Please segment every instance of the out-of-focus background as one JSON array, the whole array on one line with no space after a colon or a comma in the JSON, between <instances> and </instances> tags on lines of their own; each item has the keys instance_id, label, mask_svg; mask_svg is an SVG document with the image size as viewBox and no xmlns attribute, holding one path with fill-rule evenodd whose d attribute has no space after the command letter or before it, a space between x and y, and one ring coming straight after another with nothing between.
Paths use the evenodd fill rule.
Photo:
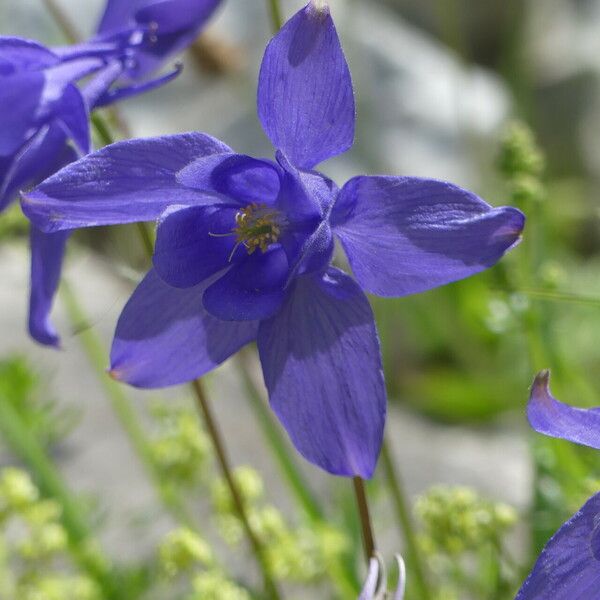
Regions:
<instances>
[{"instance_id":1,"label":"out-of-focus background","mask_svg":"<svg viewBox=\"0 0 600 600\"><path fill-rule=\"evenodd\" d=\"M542 440L528 430L524 412L530 383L537 369L552 367L556 396L581 406L600 405L600 202L600 0L330 0L331 7L353 77L357 103L357 132L354 148L321 167L340 184L357 173L403 174L446 179L475 191L493 205L516 204L529 216L524 242L490 272L418 296L394 300L373 299L381 336L390 404L386 435L409 499L417 508L415 518L423 551L429 559L438 598L511 598L517 583L550 533L600 485L600 459L561 442ZM90 508L92 527L107 555L126 564L144 564L177 521L165 509L119 419L118 408L88 360L90 330L103 342L95 353L106 356L117 316L144 267L144 256L129 228L79 232L69 252L65 278L68 288L58 299L54 318L64 337L59 352L36 346L26 335L28 260L26 228L16 209L0 217L0 392L15 399L13 407L55 461L73 494ZM272 34L266 1L226 0L197 44L183 57L184 73L170 85L122 104L119 111L134 137L197 130L209 132L242 153L269 156L270 147L256 116L255 91L261 55ZM302 520L257 413L249 401L235 364L229 362L208 378L214 408L235 464L254 467L263 479L266 496L296 531ZM497 510L512 508L517 521L507 534L508 558L501 552L500 584L457 593L447 557L462 561L474 548L453 547L447 540L464 535L436 513L466 515L471 501ZM184 388L157 393L125 389L138 420L155 439L172 439L157 453L165 465L193 465L203 454L173 457L181 434L165 406L185 410L190 401ZM47 45L63 45L66 39L41 0L4 0L0 5L0 34L34 38ZM298 459L299 467L335 524L357 531L348 482L329 477ZM379 473L370 486L374 527L385 559L407 548L395 525L396 507L385 490L385 473ZM238 579L254 581L257 576L243 546L227 547L213 522L206 534ZM100 0L56 0L83 37L92 32L104 2ZM289 598L351 597L330 589L323 573L315 584L290 582ZM198 494L187 509L208 522L216 509L207 494ZM1 466L31 464L6 439L0 455ZM522 151L535 163L530 173L511 173L509 161ZM289 16L303 5L303 0L284 0L284 15ZM470 564L483 560L476 550L463 567L471 579ZM75 293L84 313L71 306ZM246 356L259 379L253 354ZM175 598L164 590L151 597Z\"/></svg>"}]
</instances>

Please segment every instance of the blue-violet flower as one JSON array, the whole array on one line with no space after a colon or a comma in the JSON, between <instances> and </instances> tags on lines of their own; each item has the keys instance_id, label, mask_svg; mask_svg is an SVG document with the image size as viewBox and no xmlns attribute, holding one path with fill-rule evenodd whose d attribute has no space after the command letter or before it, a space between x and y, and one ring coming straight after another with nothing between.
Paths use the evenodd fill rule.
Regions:
<instances>
[{"instance_id":1,"label":"blue-violet flower","mask_svg":"<svg viewBox=\"0 0 600 600\"><path fill-rule=\"evenodd\" d=\"M154 80L140 80L173 53L189 44L221 0L109 0L97 34L91 41L66 47L49 49L33 41L11 37L0 37L0 166L0 212L5 209L21 189L38 183L67 164L90 152L89 113L94 109L167 83L179 72L178 68ZM58 337L49 320L49 313L58 284L68 232L48 234L31 227L31 285L29 315L29 329L32 337L42 344L57 345ZM88 81L79 90L75 83L89 76ZM124 83L113 87L114 82Z\"/></svg>"},{"instance_id":2,"label":"blue-violet flower","mask_svg":"<svg viewBox=\"0 0 600 600\"><path fill-rule=\"evenodd\" d=\"M354 139L355 109L351 77L328 7L312 1L290 19L267 46L260 71L258 90L258 116L275 149L276 161L234 153L227 145L205 134L195 133L121 142L70 165L25 196L22 207L33 223L48 233L82 227L159 219L153 267L134 293L119 319L111 353L112 376L137 387L150 388L179 384L207 373L250 341L256 340L271 405L302 455L332 474L367 477L373 474L382 439L386 408L386 398L378 339L372 312L364 291L384 296L400 296L423 291L472 275L492 265L519 240L525 217L513 207L493 208L473 194L447 182L405 177L357 176L341 189L314 168L317 164L350 148ZM341 241L356 279L333 267L334 235Z\"/></svg>"}]
</instances>

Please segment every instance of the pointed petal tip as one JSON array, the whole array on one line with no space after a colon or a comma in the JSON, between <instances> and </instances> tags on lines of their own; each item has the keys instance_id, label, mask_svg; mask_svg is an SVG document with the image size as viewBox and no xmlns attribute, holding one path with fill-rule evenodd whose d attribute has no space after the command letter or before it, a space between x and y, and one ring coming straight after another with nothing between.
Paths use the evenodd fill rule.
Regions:
<instances>
[{"instance_id":1,"label":"pointed petal tip","mask_svg":"<svg viewBox=\"0 0 600 600\"><path fill-rule=\"evenodd\" d=\"M548 388L549 384L550 376L550 369L544 369L537 374L532 385L532 390L544 386L542 387Z\"/></svg>"},{"instance_id":2,"label":"pointed petal tip","mask_svg":"<svg viewBox=\"0 0 600 600\"><path fill-rule=\"evenodd\" d=\"M115 381L123 381L123 374L122 370L116 368L116 367L112 367L106 370L108 376Z\"/></svg>"},{"instance_id":3,"label":"pointed petal tip","mask_svg":"<svg viewBox=\"0 0 600 600\"><path fill-rule=\"evenodd\" d=\"M309 8L316 14L320 16L327 16L330 12L330 8L328 3L324 0L311 0L309 4Z\"/></svg>"}]
</instances>

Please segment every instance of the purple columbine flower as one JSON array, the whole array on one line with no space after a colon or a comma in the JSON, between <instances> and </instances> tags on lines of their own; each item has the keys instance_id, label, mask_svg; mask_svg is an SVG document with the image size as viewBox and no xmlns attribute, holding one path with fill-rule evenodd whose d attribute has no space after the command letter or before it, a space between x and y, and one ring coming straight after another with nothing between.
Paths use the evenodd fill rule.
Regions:
<instances>
[{"instance_id":1,"label":"purple columbine flower","mask_svg":"<svg viewBox=\"0 0 600 600\"><path fill-rule=\"evenodd\" d=\"M170 81L180 72L179 67L163 76L149 80L141 79L173 53L189 45L221 0L161 0L133 1L109 0L97 36L88 42L60 48L48 49L35 42L19 38L0 37L0 81L3 90L0 96L0 212L5 209L23 188L40 182L64 166L90 151L89 114L92 110L149 90ZM30 239L32 255L29 330L33 338L42 344L57 345L59 338L48 317L58 284L68 232L47 234L32 226ZM79 80L90 75L89 81L79 89L76 85Z\"/></svg>"},{"instance_id":2,"label":"purple columbine flower","mask_svg":"<svg viewBox=\"0 0 600 600\"><path fill-rule=\"evenodd\" d=\"M202 28L223 0L108 0L105 10L97 30L97 36L91 41L111 43L121 41L128 45L132 35L137 35L142 41L136 46L133 59L127 67L126 76L133 79L137 79L155 70L168 58L189 46L197 37Z\"/></svg>"},{"instance_id":3,"label":"purple columbine flower","mask_svg":"<svg viewBox=\"0 0 600 600\"><path fill-rule=\"evenodd\" d=\"M516 600L559 600L592 599L598 597L600 589L600 492L590 498L578 512L559 529L546 545L531 572L517 595ZM536 377L532 386L527 412L530 424L536 431L552 437L564 439L600 450L600 408L582 409L564 404L555 399L549 391L549 371L543 371Z\"/></svg>"},{"instance_id":4,"label":"purple columbine flower","mask_svg":"<svg viewBox=\"0 0 600 600\"><path fill-rule=\"evenodd\" d=\"M23 210L35 224L49 233L81 227L159 219L153 268L133 294L119 319L111 354L112 376L138 387L153 388L178 384L207 373L250 341L256 340L271 405L302 455L325 470L338 475L371 477L381 445L386 408L386 398L378 339L372 312L365 291L385 296L400 296L430 289L474 274L492 265L519 240L525 217L511 207L494 209L473 194L446 182L405 177L357 176L341 188L313 168L320 162L346 150L353 144L355 109L350 75L328 7L311 2L287 22L268 45L261 65L258 90L258 115L276 150L276 161L237 154L221 142L205 134L193 133L118 143L80 160L52 177L24 197ZM355 279L332 265L335 234L346 251Z\"/></svg>"}]
</instances>

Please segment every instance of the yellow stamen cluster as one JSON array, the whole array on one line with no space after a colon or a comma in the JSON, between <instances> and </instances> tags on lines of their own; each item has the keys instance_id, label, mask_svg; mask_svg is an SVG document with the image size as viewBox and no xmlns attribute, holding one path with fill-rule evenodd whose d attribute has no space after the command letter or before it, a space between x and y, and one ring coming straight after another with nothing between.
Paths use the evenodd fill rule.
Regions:
<instances>
[{"instance_id":1,"label":"yellow stamen cluster","mask_svg":"<svg viewBox=\"0 0 600 600\"><path fill-rule=\"evenodd\" d=\"M234 229L237 245L242 244L247 248L248 254L252 254L258 247L264 253L269 246L278 240L280 233L280 228L279 213L273 209L269 209L265 204L252 203L246 207L236 215L236 226Z\"/></svg>"}]
</instances>

